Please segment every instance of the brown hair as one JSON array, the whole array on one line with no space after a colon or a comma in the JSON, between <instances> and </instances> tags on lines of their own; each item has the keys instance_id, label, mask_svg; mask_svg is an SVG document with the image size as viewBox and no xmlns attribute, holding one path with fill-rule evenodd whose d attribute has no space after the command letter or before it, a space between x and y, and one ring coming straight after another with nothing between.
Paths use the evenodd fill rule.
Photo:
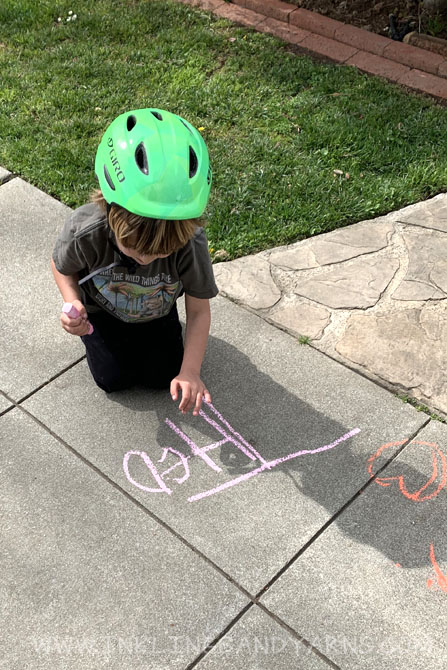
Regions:
<instances>
[{"instance_id":1,"label":"brown hair","mask_svg":"<svg viewBox=\"0 0 447 670\"><path fill-rule=\"evenodd\" d=\"M109 216L109 224L117 240L122 246L133 249L139 253L145 255L170 254L185 246L193 236L197 227L204 227L205 223L202 219L170 220L162 220L136 215L117 205L112 205ZM95 190L91 196L91 201L97 205L106 213L107 209L107 204L100 190Z\"/></svg>"}]
</instances>

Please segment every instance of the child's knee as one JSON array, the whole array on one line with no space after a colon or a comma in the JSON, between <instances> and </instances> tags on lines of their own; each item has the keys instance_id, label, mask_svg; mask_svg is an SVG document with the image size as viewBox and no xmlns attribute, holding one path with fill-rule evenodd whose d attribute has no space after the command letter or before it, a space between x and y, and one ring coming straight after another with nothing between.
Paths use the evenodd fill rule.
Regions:
<instances>
[{"instance_id":1,"label":"child's knee","mask_svg":"<svg viewBox=\"0 0 447 670\"><path fill-rule=\"evenodd\" d=\"M131 388L135 383L134 379L127 377L120 377L112 379L109 379L94 377L94 380L97 386L109 394L115 392L127 390Z\"/></svg>"}]
</instances>

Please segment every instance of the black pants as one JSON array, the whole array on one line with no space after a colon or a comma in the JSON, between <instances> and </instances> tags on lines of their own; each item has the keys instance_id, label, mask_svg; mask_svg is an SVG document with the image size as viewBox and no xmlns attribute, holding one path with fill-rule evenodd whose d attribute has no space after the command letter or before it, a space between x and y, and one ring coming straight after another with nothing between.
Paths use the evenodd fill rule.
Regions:
<instances>
[{"instance_id":1,"label":"black pants","mask_svg":"<svg viewBox=\"0 0 447 670\"><path fill-rule=\"evenodd\" d=\"M183 345L182 330L175 304L167 316L144 323L128 323L121 321L105 312L89 314L89 319L94 328L94 333L81 337L86 349L87 361L91 372L97 385L108 393L126 389L138 383L151 388L168 388L172 379L179 373L183 358Z\"/></svg>"}]
</instances>

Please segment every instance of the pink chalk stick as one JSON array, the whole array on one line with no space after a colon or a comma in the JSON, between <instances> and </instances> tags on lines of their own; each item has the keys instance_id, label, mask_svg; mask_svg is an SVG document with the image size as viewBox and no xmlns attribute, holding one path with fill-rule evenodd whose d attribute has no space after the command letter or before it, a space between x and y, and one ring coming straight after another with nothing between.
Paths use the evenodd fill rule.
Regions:
<instances>
[{"instance_id":1,"label":"pink chalk stick","mask_svg":"<svg viewBox=\"0 0 447 670\"><path fill-rule=\"evenodd\" d=\"M64 303L62 310L62 312L66 314L69 318L77 318L81 315L80 314L76 307L71 303ZM94 329L92 325L90 323L89 325L89 329L88 334L90 335L92 334Z\"/></svg>"}]
</instances>

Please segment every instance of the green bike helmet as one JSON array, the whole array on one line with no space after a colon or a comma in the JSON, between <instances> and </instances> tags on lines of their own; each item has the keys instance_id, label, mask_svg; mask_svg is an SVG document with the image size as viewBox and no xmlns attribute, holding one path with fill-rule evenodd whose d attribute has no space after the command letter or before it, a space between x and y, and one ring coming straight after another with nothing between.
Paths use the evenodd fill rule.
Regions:
<instances>
[{"instance_id":1,"label":"green bike helmet","mask_svg":"<svg viewBox=\"0 0 447 670\"><path fill-rule=\"evenodd\" d=\"M209 199L212 176L207 147L200 133L190 124L178 115L161 109L150 108L130 111L119 116L109 125L96 152L95 171L104 198L109 205L116 204L137 215L158 219L179 220L201 217Z\"/></svg>"}]
</instances>

